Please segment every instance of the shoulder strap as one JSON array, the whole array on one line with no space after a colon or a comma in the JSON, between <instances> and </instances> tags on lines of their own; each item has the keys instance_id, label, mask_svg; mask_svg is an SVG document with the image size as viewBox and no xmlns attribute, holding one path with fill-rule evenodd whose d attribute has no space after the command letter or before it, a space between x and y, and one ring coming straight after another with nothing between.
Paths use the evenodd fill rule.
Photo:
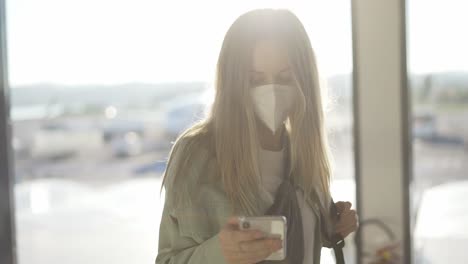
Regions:
<instances>
[{"instance_id":1,"label":"shoulder strap","mask_svg":"<svg viewBox=\"0 0 468 264\"><path fill-rule=\"evenodd\" d=\"M338 233L336 233L332 236L331 241L333 245L333 249L335 254L336 264L345 264L342 248L346 245L345 244L344 238L342 238ZM331 203L331 212L334 217L335 215L338 221L340 217L340 215L337 210L336 206L332 198Z\"/></svg>"}]
</instances>

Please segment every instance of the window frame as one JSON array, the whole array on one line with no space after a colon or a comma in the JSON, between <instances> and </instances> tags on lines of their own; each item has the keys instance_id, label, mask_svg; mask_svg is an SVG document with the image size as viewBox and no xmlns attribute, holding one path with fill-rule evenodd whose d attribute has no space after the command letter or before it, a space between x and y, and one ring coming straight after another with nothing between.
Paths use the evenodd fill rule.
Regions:
<instances>
[{"instance_id":1,"label":"window frame","mask_svg":"<svg viewBox=\"0 0 468 264\"><path fill-rule=\"evenodd\" d=\"M402 263L412 263L412 249L410 217L410 186L412 178L412 150L410 93L408 88L406 28L406 0L391 1L359 0L352 0L353 85L354 145L357 212L360 220L376 218L385 222L393 231L401 244ZM357 250L356 263L364 263L362 251L373 235L371 230L363 230L355 235ZM384 197L385 193L391 193L393 197Z\"/></svg>"},{"instance_id":2,"label":"window frame","mask_svg":"<svg viewBox=\"0 0 468 264\"><path fill-rule=\"evenodd\" d=\"M0 224L0 263L11 264L17 263L15 251L16 245L15 236L14 204L13 187L14 181L12 147L11 144L12 135L9 109L10 109L10 102L8 84L8 78L6 50L6 28L5 24L6 18L6 6L4 0L0 0L0 213L1 217Z\"/></svg>"}]
</instances>

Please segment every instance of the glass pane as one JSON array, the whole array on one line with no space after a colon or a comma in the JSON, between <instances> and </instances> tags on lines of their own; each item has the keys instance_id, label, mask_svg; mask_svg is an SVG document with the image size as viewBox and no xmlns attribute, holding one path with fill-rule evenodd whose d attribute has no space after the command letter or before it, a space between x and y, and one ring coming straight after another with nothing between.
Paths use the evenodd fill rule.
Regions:
<instances>
[{"instance_id":1,"label":"glass pane","mask_svg":"<svg viewBox=\"0 0 468 264\"><path fill-rule=\"evenodd\" d=\"M15 160L15 189L18 255L20 264L89 263L152 263L157 255L159 226L164 194L158 194L171 143L181 131L203 116L203 110L212 101L214 69L224 35L233 21L245 11L259 7L286 7L295 12L306 27L318 58L319 68L328 83L329 102L327 116L331 144L335 162L335 174L332 189L335 201L348 200L354 203L354 169L352 135L351 74L352 70L350 1L218 1L214 2L127 0L118 1L64 0L8 0L7 4L8 50ZM345 252L348 263L354 263L354 247L350 235ZM328 251L324 250L323 263L334 263Z\"/></svg>"},{"instance_id":2,"label":"glass pane","mask_svg":"<svg viewBox=\"0 0 468 264\"><path fill-rule=\"evenodd\" d=\"M464 205L463 199L468 191L468 175L467 171L468 153L468 35L464 34L468 20L466 13L468 6L465 1L451 0L447 1L435 0L424 1L416 0L409 0L407 4L408 8L408 66L412 101L412 126L414 157L412 192L413 253L414 263L464 263L468 257L468 206Z\"/></svg>"}]
</instances>

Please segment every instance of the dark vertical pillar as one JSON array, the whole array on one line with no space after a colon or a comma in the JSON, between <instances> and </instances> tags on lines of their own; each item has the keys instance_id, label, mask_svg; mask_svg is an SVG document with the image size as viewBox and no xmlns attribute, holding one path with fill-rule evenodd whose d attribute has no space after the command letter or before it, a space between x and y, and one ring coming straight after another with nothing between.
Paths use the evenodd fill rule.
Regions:
<instances>
[{"instance_id":1,"label":"dark vertical pillar","mask_svg":"<svg viewBox=\"0 0 468 264\"><path fill-rule=\"evenodd\" d=\"M10 99L8 85L6 41L6 19L5 0L0 0L0 264L12 264L16 263L15 248L15 232L14 207L13 184L14 184L13 165L11 142L11 127L9 111L10 107L9 103Z\"/></svg>"}]
</instances>

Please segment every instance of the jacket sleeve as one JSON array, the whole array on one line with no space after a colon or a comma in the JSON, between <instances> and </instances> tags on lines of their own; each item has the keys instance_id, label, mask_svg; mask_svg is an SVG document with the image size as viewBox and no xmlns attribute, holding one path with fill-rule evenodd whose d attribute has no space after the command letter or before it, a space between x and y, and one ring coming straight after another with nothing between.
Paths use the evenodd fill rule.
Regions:
<instances>
[{"instance_id":1,"label":"jacket sleeve","mask_svg":"<svg viewBox=\"0 0 468 264\"><path fill-rule=\"evenodd\" d=\"M176 184L174 182L174 168L180 165L181 156L185 155L184 147L185 141L182 141L175 144L167 165L166 172L167 181L164 185L165 191L165 200L159 230L159 234L158 251L155 262L157 264L201 264L210 263L225 264L226 262L222 253L218 232L213 232L209 223L211 219L204 218L203 209L207 205L199 204L186 208L176 207L173 204L173 198L177 195L181 195L181 184L191 184L196 177L200 174L206 173L203 169L203 160L204 152L200 151L195 159L191 159L189 168L183 172L184 179ZM195 188L192 184L191 188Z\"/></svg>"},{"instance_id":2,"label":"jacket sleeve","mask_svg":"<svg viewBox=\"0 0 468 264\"><path fill-rule=\"evenodd\" d=\"M333 245L330 240L322 230L321 235L322 247L333 248Z\"/></svg>"},{"instance_id":3,"label":"jacket sleeve","mask_svg":"<svg viewBox=\"0 0 468 264\"><path fill-rule=\"evenodd\" d=\"M158 252L155 263L158 264L198 264L213 263L222 264L226 263L220 247L219 233L202 242L198 242L192 237L186 234L180 235L178 221L184 221L184 219L179 219L170 213L170 208L169 203L165 203L161 219L161 223L159 229L159 235Z\"/></svg>"}]
</instances>

